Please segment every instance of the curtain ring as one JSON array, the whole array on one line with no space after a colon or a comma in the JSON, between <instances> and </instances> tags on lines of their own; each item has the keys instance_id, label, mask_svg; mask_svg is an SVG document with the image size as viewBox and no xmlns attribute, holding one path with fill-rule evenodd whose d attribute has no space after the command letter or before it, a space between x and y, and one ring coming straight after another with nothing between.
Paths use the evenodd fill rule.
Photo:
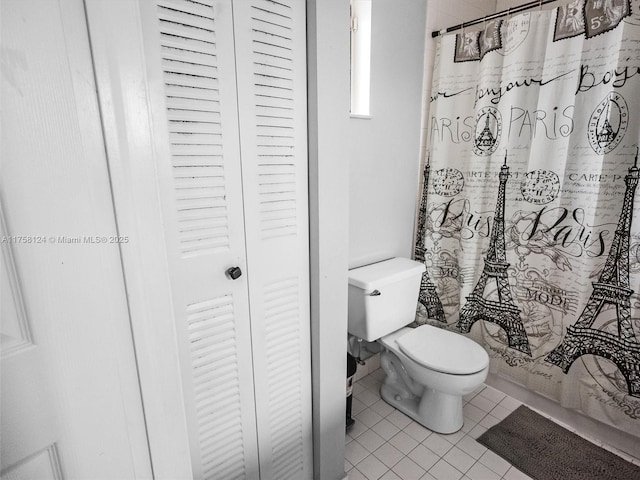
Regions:
<instances>
[{"instance_id":1,"label":"curtain ring","mask_svg":"<svg viewBox=\"0 0 640 480\"><path fill-rule=\"evenodd\" d=\"M543 5L543 0L539 0L539 9L540 13Z\"/></svg>"}]
</instances>

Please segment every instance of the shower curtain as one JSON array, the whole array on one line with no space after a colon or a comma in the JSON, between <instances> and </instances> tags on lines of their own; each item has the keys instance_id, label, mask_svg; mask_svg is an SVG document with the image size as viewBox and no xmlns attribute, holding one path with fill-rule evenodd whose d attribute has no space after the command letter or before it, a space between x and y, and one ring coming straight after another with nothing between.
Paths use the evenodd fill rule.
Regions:
<instances>
[{"instance_id":1,"label":"shower curtain","mask_svg":"<svg viewBox=\"0 0 640 480\"><path fill-rule=\"evenodd\" d=\"M486 348L491 358L491 371L591 417L640 437L640 192L635 192L640 176L637 149L640 138L640 0L592 0L574 2L553 10L527 13L486 23L480 30L439 37L435 59L431 95L428 101L427 150L414 256L428 266L421 287L416 324L428 323L469 335Z\"/></svg>"}]
</instances>

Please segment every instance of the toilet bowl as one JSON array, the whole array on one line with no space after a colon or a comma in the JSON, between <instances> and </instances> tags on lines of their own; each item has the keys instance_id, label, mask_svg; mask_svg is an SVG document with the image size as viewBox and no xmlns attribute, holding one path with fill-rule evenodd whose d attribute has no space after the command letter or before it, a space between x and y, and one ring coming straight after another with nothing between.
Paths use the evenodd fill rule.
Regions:
<instances>
[{"instance_id":1,"label":"toilet bowl","mask_svg":"<svg viewBox=\"0 0 640 480\"><path fill-rule=\"evenodd\" d=\"M429 325L423 325L414 329L405 327L414 321L421 278L425 268L421 263L402 258L392 259L349 270L349 333L370 342L376 341L382 345L381 363L385 376L380 395L388 403L431 430L445 434L457 432L463 426L462 396L471 392L485 381L488 372L489 358L485 350L474 341L459 334Z\"/></svg>"},{"instance_id":2,"label":"toilet bowl","mask_svg":"<svg viewBox=\"0 0 640 480\"><path fill-rule=\"evenodd\" d=\"M471 392L485 381L488 373L489 359L485 350L472 340L455 333L428 325L423 325L415 329L405 327L377 340L384 348L381 354L381 365L386 375L381 390L381 396L388 403L431 430L445 434L455 433L463 427L463 412L462 397Z\"/></svg>"}]
</instances>

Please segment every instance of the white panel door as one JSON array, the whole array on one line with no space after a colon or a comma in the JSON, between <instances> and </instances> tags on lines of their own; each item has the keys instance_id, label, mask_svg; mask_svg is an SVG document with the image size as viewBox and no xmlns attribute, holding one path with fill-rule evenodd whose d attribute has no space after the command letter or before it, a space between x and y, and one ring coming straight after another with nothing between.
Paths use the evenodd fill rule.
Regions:
<instances>
[{"instance_id":1,"label":"white panel door","mask_svg":"<svg viewBox=\"0 0 640 480\"><path fill-rule=\"evenodd\" d=\"M308 201L306 105L306 25L305 2L293 0L253 0L234 2L234 23L244 198L255 384L261 479L275 480L312 478L312 436L311 413Z\"/></svg>"},{"instance_id":2,"label":"white panel door","mask_svg":"<svg viewBox=\"0 0 640 480\"><path fill-rule=\"evenodd\" d=\"M119 251L109 181L82 0L49 1L25 0L4 0L0 4L1 67L0 196L0 340L0 477L5 480L152 478L151 469Z\"/></svg>"}]
</instances>

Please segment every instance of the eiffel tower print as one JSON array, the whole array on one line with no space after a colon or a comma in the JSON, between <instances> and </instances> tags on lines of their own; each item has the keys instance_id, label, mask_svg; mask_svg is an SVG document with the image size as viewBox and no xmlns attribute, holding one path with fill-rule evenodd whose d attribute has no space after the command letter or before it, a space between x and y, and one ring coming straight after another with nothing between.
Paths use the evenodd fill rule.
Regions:
<instances>
[{"instance_id":1,"label":"eiffel tower print","mask_svg":"<svg viewBox=\"0 0 640 480\"><path fill-rule=\"evenodd\" d=\"M428 317L446 323L443 307L437 293L435 284L431 280L426 270L422 276L419 295L419 301L426 309ZM424 244L426 220L427 198L427 193L430 170L429 156L424 170L423 192L418 217L418 224L415 244L414 259L425 264L425 254Z\"/></svg>"},{"instance_id":2,"label":"eiffel tower print","mask_svg":"<svg viewBox=\"0 0 640 480\"><path fill-rule=\"evenodd\" d=\"M505 188L509 175L509 168L506 163L507 157L505 152L505 159L499 174L499 188L488 252L484 260L484 267L481 275L473 291L467 298L467 302L460 312L459 329L464 333L468 333L475 322L479 320L483 320L497 324L506 332L509 347L531 355L529 343L520 315L520 309L514 304L508 278L507 270L509 266L506 260L504 225L505 201ZM498 301L488 299L483 296L489 279L496 281Z\"/></svg>"},{"instance_id":3,"label":"eiffel tower print","mask_svg":"<svg viewBox=\"0 0 640 480\"><path fill-rule=\"evenodd\" d=\"M545 360L561 368L564 373L568 372L574 361L583 355L590 354L606 358L614 362L627 382L630 396L640 397L640 343L634 332L631 322L631 305L630 298L634 291L630 288L629 271L629 244L635 191L640 179L640 172L637 153L634 164L625 177L626 187L622 209L609 253L602 272L597 282L593 282L593 290L582 313L574 325L568 326L566 334L561 344L549 353ZM604 306L615 306L617 314L617 335L592 327Z\"/></svg>"},{"instance_id":4,"label":"eiffel tower print","mask_svg":"<svg viewBox=\"0 0 640 480\"><path fill-rule=\"evenodd\" d=\"M476 139L476 145L483 147L490 147L495 143L495 139L491 130L489 126L489 115L487 115L485 124L484 128L481 132Z\"/></svg>"},{"instance_id":5,"label":"eiffel tower print","mask_svg":"<svg viewBox=\"0 0 640 480\"><path fill-rule=\"evenodd\" d=\"M607 104L607 108L606 112L604 116L605 118L603 123L597 133L597 141L600 146L605 146L612 142L615 138L617 134L613 129L609 121L610 109L611 102L609 101Z\"/></svg>"}]
</instances>

